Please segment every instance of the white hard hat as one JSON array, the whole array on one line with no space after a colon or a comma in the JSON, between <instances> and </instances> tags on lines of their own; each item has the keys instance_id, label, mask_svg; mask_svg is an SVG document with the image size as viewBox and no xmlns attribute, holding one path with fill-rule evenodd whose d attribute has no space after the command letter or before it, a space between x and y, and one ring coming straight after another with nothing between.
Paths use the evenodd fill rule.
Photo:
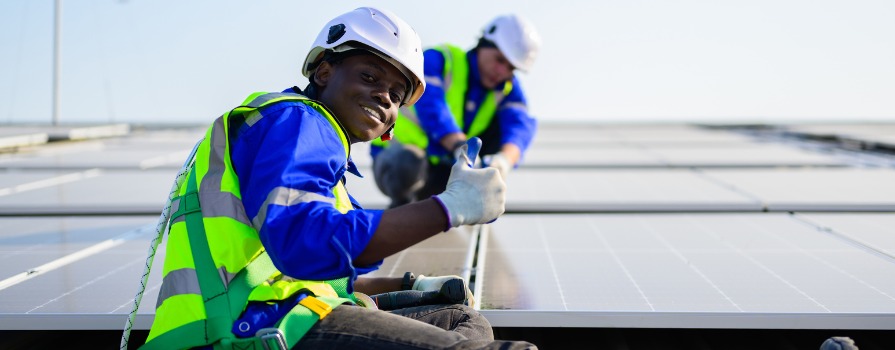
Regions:
<instances>
[{"instance_id":1,"label":"white hard hat","mask_svg":"<svg viewBox=\"0 0 895 350\"><path fill-rule=\"evenodd\" d=\"M498 16L484 28L483 38L493 42L505 57L518 69L528 72L533 64L539 50L541 40L532 23L523 17L514 14Z\"/></svg>"},{"instance_id":2,"label":"white hard hat","mask_svg":"<svg viewBox=\"0 0 895 350\"><path fill-rule=\"evenodd\" d=\"M420 38L413 28L403 20L391 12L369 7L362 7L341 15L329 21L318 35L302 66L302 74L306 77L310 77L326 50L341 52L353 49L364 49L375 54L389 62L402 72L410 83L409 90L402 102L407 105L411 105L417 101L425 89L425 82L423 78L423 57Z\"/></svg>"}]
</instances>

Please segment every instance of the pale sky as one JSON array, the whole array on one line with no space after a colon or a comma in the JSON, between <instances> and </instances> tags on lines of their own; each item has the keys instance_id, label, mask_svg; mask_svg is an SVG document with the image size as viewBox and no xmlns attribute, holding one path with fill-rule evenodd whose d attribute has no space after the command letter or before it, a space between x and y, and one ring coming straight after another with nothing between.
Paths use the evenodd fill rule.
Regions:
<instances>
[{"instance_id":1,"label":"pale sky","mask_svg":"<svg viewBox=\"0 0 895 350\"><path fill-rule=\"evenodd\" d=\"M256 91L279 91L292 85L305 86L299 67L318 32L329 19L360 6L382 7L398 14L419 31L424 47L449 42L471 49L485 24L496 15L514 12L530 18L543 38L542 50L530 74L519 74L533 115L540 120L611 122L689 121L721 123L795 121L895 121L895 0L815 1L802 0L562 1L373 1L102 0L62 1L61 123L109 122L206 124ZM0 2L0 124L51 123L53 0L4 0Z\"/></svg>"}]
</instances>

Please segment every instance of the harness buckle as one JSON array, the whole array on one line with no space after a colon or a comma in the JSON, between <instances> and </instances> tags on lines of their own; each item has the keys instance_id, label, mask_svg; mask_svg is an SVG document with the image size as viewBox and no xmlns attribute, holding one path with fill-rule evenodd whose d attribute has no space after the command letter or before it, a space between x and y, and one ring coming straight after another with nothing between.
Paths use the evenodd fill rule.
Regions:
<instances>
[{"instance_id":1,"label":"harness buckle","mask_svg":"<svg viewBox=\"0 0 895 350\"><path fill-rule=\"evenodd\" d=\"M328 304L322 301L311 295L309 295L302 299L301 299L299 303L318 315L320 320L324 318L332 311L332 307Z\"/></svg>"},{"instance_id":2,"label":"harness buckle","mask_svg":"<svg viewBox=\"0 0 895 350\"><path fill-rule=\"evenodd\" d=\"M288 346L286 342L285 337L281 330L277 328L264 328L257 331L255 335L260 341L262 345L265 350L288 350ZM273 341L274 347L271 347L271 341Z\"/></svg>"}]
</instances>

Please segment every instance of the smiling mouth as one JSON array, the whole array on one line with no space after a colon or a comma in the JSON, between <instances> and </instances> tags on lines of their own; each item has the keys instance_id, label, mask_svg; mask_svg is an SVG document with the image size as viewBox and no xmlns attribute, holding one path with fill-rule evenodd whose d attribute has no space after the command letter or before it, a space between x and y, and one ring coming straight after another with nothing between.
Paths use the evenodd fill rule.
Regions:
<instances>
[{"instance_id":1,"label":"smiling mouth","mask_svg":"<svg viewBox=\"0 0 895 350\"><path fill-rule=\"evenodd\" d=\"M365 106L361 106L362 108L370 118L374 120L378 123L383 124L383 119L379 113L379 112L369 107Z\"/></svg>"}]
</instances>

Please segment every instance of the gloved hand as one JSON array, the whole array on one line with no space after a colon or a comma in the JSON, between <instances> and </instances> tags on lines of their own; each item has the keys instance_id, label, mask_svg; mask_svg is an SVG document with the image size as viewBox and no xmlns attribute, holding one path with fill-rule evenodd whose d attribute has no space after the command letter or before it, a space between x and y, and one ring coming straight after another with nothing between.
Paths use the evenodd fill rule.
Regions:
<instances>
[{"instance_id":1,"label":"gloved hand","mask_svg":"<svg viewBox=\"0 0 895 350\"><path fill-rule=\"evenodd\" d=\"M460 276L454 275L428 277L424 275L420 275L416 277L412 290L421 291L441 291L447 297L453 301L469 306L474 306L474 297L467 284ZM461 301L459 296L462 295L460 291L453 290L449 291L443 291L442 288L446 282L450 284L456 284L458 287L462 281L463 294L465 292L465 300Z\"/></svg>"},{"instance_id":2,"label":"gloved hand","mask_svg":"<svg viewBox=\"0 0 895 350\"><path fill-rule=\"evenodd\" d=\"M496 168L500 172L502 179L506 180L507 176L512 169L513 165L507 157L501 152L496 153L491 156L487 166L489 167Z\"/></svg>"},{"instance_id":3,"label":"gloved hand","mask_svg":"<svg viewBox=\"0 0 895 350\"><path fill-rule=\"evenodd\" d=\"M431 197L441 204L448 219L448 228L471 224L481 224L491 222L505 211L505 198L506 186L498 170L493 168L474 169L467 166L470 162L466 152L469 145L463 145L460 152L457 152L458 158L453 166L444 192Z\"/></svg>"},{"instance_id":4,"label":"gloved hand","mask_svg":"<svg viewBox=\"0 0 895 350\"><path fill-rule=\"evenodd\" d=\"M458 154L462 153L466 153L461 150L461 149L465 144L466 146L466 140L462 140L456 142L451 151L451 154L454 160L459 159L460 155Z\"/></svg>"},{"instance_id":5,"label":"gloved hand","mask_svg":"<svg viewBox=\"0 0 895 350\"><path fill-rule=\"evenodd\" d=\"M463 141L458 141L451 152L451 157L453 157L449 160L455 162L461 158L461 153L466 154L468 150L468 146L467 142L470 140L461 140ZM477 159L470 162L473 163L477 161L479 157ZM472 164L474 168L476 164ZM468 154L467 157L468 159Z\"/></svg>"}]
</instances>

